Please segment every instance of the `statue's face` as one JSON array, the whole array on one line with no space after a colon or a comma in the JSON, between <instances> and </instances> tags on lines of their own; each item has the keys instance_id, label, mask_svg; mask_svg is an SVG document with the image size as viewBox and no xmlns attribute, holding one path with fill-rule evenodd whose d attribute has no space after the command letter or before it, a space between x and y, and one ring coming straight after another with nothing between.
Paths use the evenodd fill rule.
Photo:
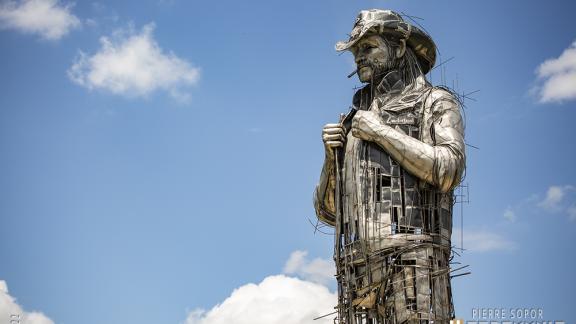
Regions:
<instances>
[{"instance_id":1,"label":"statue's face","mask_svg":"<svg viewBox=\"0 0 576 324\"><path fill-rule=\"evenodd\" d=\"M357 73L361 82L370 82L373 78L383 74L388 67L391 66L391 60L393 60L392 54L389 49L380 36L376 35L370 35L362 38L350 49L354 56L357 67Z\"/></svg>"}]
</instances>

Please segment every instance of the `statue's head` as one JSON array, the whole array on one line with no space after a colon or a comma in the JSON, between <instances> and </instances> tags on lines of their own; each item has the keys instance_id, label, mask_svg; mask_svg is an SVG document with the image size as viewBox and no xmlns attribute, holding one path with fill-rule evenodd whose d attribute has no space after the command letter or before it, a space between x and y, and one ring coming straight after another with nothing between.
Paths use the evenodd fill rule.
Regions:
<instances>
[{"instance_id":1,"label":"statue's head","mask_svg":"<svg viewBox=\"0 0 576 324\"><path fill-rule=\"evenodd\" d=\"M354 54L358 76L362 82L369 82L382 76L391 70L416 66L424 75L434 66L436 55L436 47L430 36L416 27L405 22L399 14L389 10L370 9L361 11L356 20L348 41L336 43L336 51L349 50Z\"/></svg>"}]
</instances>

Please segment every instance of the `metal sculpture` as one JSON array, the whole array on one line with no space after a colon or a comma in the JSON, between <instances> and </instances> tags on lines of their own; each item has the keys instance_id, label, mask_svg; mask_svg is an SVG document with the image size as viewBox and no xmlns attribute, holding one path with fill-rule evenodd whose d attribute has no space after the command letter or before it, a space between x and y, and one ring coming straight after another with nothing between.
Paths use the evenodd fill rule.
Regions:
<instances>
[{"instance_id":1,"label":"metal sculpture","mask_svg":"<svg viewBox=\"0 0 576 324\"><path fill-rule=\"evenodd\" d=\"M350 50L354 56L360 81L368 84L354 94L352 111L338 123L328 124L323 128L322 136L326 155L314 201L318 220L335 228L335 246L334 255L339 296L336 322L346 324L375 323L446 323L454 317L450 280L450 272L453 190L461 181L465 165L464 126L459 99L446 88L432 86L425 77L435 64L436 47L431 37L419 28L404 21L400 15L392 11L372 9L361 11L356 20L348 41L336 43L336 51Z\"/></svg>"}]
</instances>

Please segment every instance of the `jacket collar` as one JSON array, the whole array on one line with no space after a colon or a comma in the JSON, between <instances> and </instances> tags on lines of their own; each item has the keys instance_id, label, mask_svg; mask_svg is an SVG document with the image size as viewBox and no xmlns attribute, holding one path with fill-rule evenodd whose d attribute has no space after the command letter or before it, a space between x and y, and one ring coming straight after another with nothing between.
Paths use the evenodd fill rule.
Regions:
<instances>
[{"instance_id":1,"label":"jacket collar","mask_svg":"<svg viewBox=\"0 0 576 324\"><path fill-rule=\"evenodd\" d=\"M405 84L401 77L401 75L396 69L387 73L376 87L375 91L377 95L394 94L402 92L405 88Z\"/></svg>"}]
</instances>

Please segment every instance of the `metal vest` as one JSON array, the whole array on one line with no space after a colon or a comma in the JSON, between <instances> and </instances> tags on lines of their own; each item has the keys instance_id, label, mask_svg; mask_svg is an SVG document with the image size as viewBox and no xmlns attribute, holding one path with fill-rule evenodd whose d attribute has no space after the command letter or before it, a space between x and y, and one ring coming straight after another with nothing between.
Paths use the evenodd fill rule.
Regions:
<instances>
[{"instance_id":1,"label":"metal vest","mask_svg":"<svg viewBox=\"0 0 576 324\"><path fill-rule=\"evenodd\" d=\"M406 171L380 147L375 143L364 141L354 137L349 132L345 152L343 173L344 179L343 197L344 235L345 245L354 250L374 251L401 246L414 241L428 241L450 247L453 197L452 192L443 193ZM354 98L354 105L361 110L369 110L371 105L378 104L381 117L384 122L412 137L420 139L422 108L427 96L429 88L398 96L388 94L373 96L371 87L367 86L357 92ZM354 244L363 244L363 249L354 249Z\"/></svg>"}]
</instances>

